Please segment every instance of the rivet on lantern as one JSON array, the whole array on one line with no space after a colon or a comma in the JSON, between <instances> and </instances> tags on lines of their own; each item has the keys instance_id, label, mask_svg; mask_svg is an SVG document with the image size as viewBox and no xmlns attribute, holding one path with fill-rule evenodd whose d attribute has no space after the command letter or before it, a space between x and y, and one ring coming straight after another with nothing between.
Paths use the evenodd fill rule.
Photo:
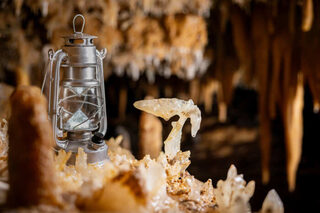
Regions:
<instances>
[{"instance_id":1,"label":"rivet on lantern","mask_svg":"<svg viewBox=\"0 0 320 213\"><path fill-rule=\"evenodd\" d=\"M87 159L88 163L93 163L102 164L108 159L107 152L107 147L103 139L106 133L107 127L107 120L105 94L103 68L103 60L107 52L105 48L100 51L96 50L96 48L93 44L93 39L98 37L83 33L85 22L84 18L80 13L73 18L73 26L74 34L68 36L64 36L65 44L61 49L57 51L49 50L47 72L44 79L43 88L48 81L48 88L46 93L48 98L48 111L53 127L57 150L63 149L67 152L73 152L68 164L75 164L75 157L80 147L87 153ZM76 31L75 22L78 17L82 18L82 24L81 31ZM49 74L49 80L46 79Z\"/></svg>"}]
</instances>

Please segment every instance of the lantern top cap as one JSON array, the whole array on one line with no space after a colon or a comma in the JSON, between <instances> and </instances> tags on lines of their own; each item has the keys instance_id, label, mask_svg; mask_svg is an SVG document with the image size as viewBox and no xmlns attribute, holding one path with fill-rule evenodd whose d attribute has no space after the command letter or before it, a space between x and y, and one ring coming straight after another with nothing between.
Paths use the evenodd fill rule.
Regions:
<instances>
[{"instance_id":1,"label":"lantern top cap","mask_svg":"<svg viewBox=\"0 0 320 213\"><path fill-rule=\"evenodd\" d=\"M72 43L72 41L77 40L87 40L91 42L85 42L82 44L93 44L91 40L98 37L96 36L83 33L84 28L85 24L85 19L83 15L82 14L78 14L74 16L73 21L73 29L74 33L70 35L64 36L63 37L66 41L66 45L74 45L74 43ZM79 16L82 20L82 23L81 30L79 31L76 30L76 20Z\"/></svg>"}]
</instances>

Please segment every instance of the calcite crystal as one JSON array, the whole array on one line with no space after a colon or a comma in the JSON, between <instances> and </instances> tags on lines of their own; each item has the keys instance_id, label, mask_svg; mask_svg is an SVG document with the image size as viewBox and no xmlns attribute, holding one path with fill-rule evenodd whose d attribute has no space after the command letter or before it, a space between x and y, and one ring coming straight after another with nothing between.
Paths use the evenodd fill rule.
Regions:
<instances>
[{"instance_id":1,"label":"calcite crystal","mask_svg":"<svg viewBox=\"0 0 320 213\"><path fill-rule=\"evenodd\" d=\"M219 180L217 184L217 188L215 191L217 205L218 205L222 212L226 212L231 209L239 208L243 208L243 210L248 211L250 210L250 205L249 207L248 202L252 196L254 192L255 186L255 181L250 181L247 185L243 178L243 175L238 175L236 169L234 165L232 165L229 170L227 175L227 179L225 181Z\"/></svg>"},{"instance_id":2,"label":"calcite crystal","mask_svg":"<svg viewBox=\"0 0 320 213\"><path fill-rule=\"evenodd\" d=\"M276 192L275 190L270 190L267 195L264 201L262 206L261 213L266 213L270 212L275 213L284 213L284 208L281 200L279 196Z\"/></svg>"},{"instance_id":3,"label":"calcite crystal","mask_svg":"<svg viewBox=\"0 0 320 213\"><path fill-rule=\"evenodd\" d=\"M181 137L182 132L182 128L186 120L190 117L192 126L191 133L194 138L200 127L201 117L201 113L198 107L194 105L192 100L186 101L181 100L177 99L168 99L162 98L164 99L159 99L139 101L135 102L134 106L139 109L168 120L175 115L177 115L181 118L176 122L172 122L173 129L172 130L167 138L164 143L165 147L164 148L166 154L170 160L174 158L180 149Z\"/></svg>"}]
</instances>

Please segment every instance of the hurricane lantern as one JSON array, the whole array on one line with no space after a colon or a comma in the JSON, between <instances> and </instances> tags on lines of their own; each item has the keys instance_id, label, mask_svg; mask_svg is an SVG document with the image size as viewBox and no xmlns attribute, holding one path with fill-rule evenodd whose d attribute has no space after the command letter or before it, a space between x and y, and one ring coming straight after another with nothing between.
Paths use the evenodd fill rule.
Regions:
<instances>
[{"instance_id":1,"label":"hurricane lantern","mask_svg":"<svg viewBox=\"0 0 320 213\"><path fill-rule=\"evenodd\" d=\"M106 54L106 48L98 51L92 40L98 37L83 33L85 22L83 15L77 14L73 20L73 27L74 33L68 36L64 36L65 44L61 49L57 51L49 50L49 56L47 72L44 81L43 88L47 84L48 109L49 117L52 124L57 150L62 149L72 154L68 164L75 164L75 157L79 148L82 148L87 155L87 162L94 164L102 164L108 159L107 152L107 147L103 139L106 133L107 127L107 121L103 67L103 60ZM76 31L75 21L78 17L82 18L82 24L81 31Z\"/></svg>"}]
</instances>

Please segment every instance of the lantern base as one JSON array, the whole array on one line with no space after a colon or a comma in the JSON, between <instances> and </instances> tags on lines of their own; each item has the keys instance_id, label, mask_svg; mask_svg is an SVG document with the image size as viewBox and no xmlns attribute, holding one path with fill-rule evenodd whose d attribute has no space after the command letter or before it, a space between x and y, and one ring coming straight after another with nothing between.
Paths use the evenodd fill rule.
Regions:
<instances>
[{"instance_id":1,"label":"lantern base","mask_svg":"<svg viewBox=\"0 0 320 213\"><path fill-rule=\"evenodd\" d=\"M98 148L94 148L91 141L83 141L79 142L73 141L66 141L58 144L57 143L56 151L58 151L61 149L65 150L66 152L70 152L72 153L67 163L69 165L74 165L76 161L76 157L79 148L82 148L83 150L87 155L87 163L91 164L102 165L108 160L109 160L107 152L109 147L105 144L102 145Z\"/></svg>"}]
</instances>

